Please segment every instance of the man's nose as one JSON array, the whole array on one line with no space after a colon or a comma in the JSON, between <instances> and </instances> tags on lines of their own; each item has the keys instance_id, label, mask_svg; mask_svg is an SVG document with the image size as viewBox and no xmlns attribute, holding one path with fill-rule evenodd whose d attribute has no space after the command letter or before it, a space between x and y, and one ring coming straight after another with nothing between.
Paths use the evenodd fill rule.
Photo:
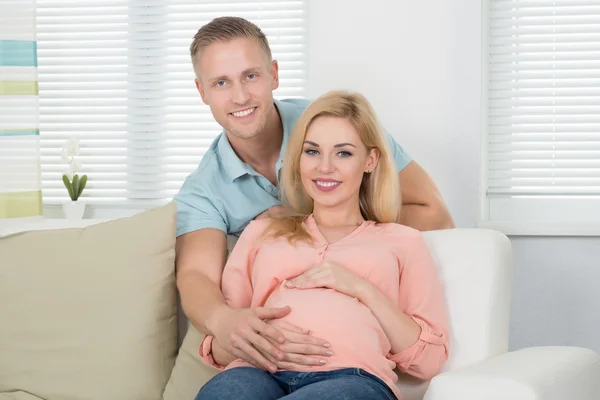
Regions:
<instances>
[{"instance_id":1,"label":"man's nose","mask_svg":"<svg viewBox=\"0 0 600 400\"><path fill-rule=\"evenodd\" d=\"M234 103L242 105L246 104L249 98L247 90L243 84L238 84L233 87L232 99Z\"/></svg>"}]
</instances>

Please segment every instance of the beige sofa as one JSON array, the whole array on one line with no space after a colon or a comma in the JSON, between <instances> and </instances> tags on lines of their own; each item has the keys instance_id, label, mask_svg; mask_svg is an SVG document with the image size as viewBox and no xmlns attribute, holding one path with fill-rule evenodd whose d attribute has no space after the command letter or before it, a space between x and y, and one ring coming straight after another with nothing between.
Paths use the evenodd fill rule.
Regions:
<instances>
[{"instance_id":1,"label":"beige sofa","mask_svg":"<svg viewBox=\"0 0 600 400\"><path fill-rule=\"evenodd\" d=\"M178 306L174 267L175 207L171 204L130 217L106 222L87 220L76 221L48 220L26 222L0 227L0 400L192 400L200 387L217 372L201 363L197 348L203 336L188 325ZM440 268L449 308L452 335L451 356L443 372L430 382L419 382L403 376L398 384L406 400L454 400L497 399L532 400L597 399L600 392L600 358L591 350L569 347L541 347L508 352L508 329L512 275L512 255L509 241L503 234L485 230L458 229L426 233L425 237Z\"/></svg>"},{"instance_id":2,"label":"beige sofa","mask_svg":"<svg viewBox=\"0 0 600 400\"><path fill-rule=\"evenodd\" d=\"M175 206L171 204L127 218L110 221L85 220L71 221L58 219L17 221L0 221L0 400L84 400L160 400L193 399L202 384L215 374L216 370L203 364L198 357L197 349L202 337L194 328L187 331L187 322L178 308L174 266L175 222ZM179 347L186 332L185 343Z\"/></svg>"}]
</instances>

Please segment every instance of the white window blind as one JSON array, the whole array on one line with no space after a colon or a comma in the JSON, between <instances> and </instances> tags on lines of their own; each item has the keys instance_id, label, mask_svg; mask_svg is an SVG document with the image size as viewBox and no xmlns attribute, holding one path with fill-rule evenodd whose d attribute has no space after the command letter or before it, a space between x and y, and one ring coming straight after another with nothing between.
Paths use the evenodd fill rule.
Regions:
<instances>
[{"instance_id":1,"label":"white window blind","mask_svg":"<svg viewBox=\"0 0 600 400\"><path fill-rule=\"evenodd\" d=\"M487 12L487 106L487 183L485 219L492 221L538 221L564 223L600 221L600 1L558 0L489 0Z\"/></svg>"},{"instance_id":2,"label":"white window blind","mask_svg":"<svg viewBox=\"0 0 600 400\"><path fill-rule=\"evenodd\" d=\"M306 1L240 0L97 0L91 1L69 0L37 0L37 15L43 196L46 204L64 202L68 197L60 178L66 167L60 160L63 142L71 138L80 138L82 171L90 177L82 198L89 204L120 206L151 206L169 201L180 187L186 176L195 169L212 140L221 132L221 127L213 119L208 106L203 104L195 87L189 49L193 36L200 27L216 17L228 15L243 17L257 24L267 36L275 59L280 63L280 88L274 92L275 97L304 97L306 72Z\"/></svg>"}]
</instances>

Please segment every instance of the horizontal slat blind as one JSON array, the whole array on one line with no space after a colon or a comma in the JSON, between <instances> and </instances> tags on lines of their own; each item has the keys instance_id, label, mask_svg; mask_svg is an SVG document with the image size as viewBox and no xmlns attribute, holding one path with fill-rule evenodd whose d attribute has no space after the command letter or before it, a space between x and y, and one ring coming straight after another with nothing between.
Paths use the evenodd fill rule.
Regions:
<instances>
[{"instance_id":1,"label":"horizontal slat blind","mask_svg":"<svg viewBox=\"0 0 600 400\"><path fill-rule=\"evenodd\" d=\"M42 183L45 203L55 203L68 199L59 177L66 167L61 164L61 151L64 141L73 137L80 138L82 173L88 173L89 181L83 197L87 203L100 204L150 206L170 200L177 191L185 178L197 165L211 142L222 131L197 93L189 53L191 40L199 28L214 18L225 15L241 16L257 24L267 35L273 54L280 64L280 88L274 93L275 97L303 97L305 93L306 63L306 1L241 0L119 0L71 1L37 0L37 8L40 104L40 131L42 147Z\"/></svg>"},{"instance_id":2,"label":"horizontal slat blind","mask_svg":"<svg viewBox=\"0 0 600 400\"><path fill-rule=\"evenodd\" d=\"M489 0L488 16L488 194L490 198L522 195L541 198L555 196L584 196L600 195L600 0L590 1L568 0L545 1Z\"/></svg>"}]
</instances>

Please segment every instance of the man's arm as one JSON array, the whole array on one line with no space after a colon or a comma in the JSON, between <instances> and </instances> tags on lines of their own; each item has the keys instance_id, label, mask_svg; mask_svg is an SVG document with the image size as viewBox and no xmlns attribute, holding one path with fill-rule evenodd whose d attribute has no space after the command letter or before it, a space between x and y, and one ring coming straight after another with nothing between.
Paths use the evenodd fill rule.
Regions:
<instances>
[{"instance_id":1,"label":"man's arm","mask_svg":"<svg viewBox=\"0 0 600 400\"><path fill-rule=\"evenodd\" d=\"M257 337L256 331L276 341L284 340L283 335L276 329L262 321L268 318L279 318L290 312L282 309L237 310L228 307L220 289L221 277L226 258L226 236L222 230L211 228L205 228L179 236L176 242L177 285L179 290L184 312L194 326L200 331L215 337L221 346L215 355L221 362L241 358L253 363L256 367L272 369L276 367L271 363L251 345L251 341L260 341L261 349L276 359L281 358L281 352L266 339ZM235 347L230 344L229 338L234 336L239 339Z\"/></svg>"},{"instance_id":2,"label":"man's arm","mask_svg":"<svg viewBox=\"0 0 600 400\"><path fill-rule=\"evenodd\" d=\"M400 223L421 231L455 228L454 222L440 193L436 185L428 174L419 164L414 161L410 161L399 173L399 177L403 204Z\"/></svg>"},{"instance_id":3,"label":"man's arm","mask_svg":"<svg viewBox=\"0 0 600 400\"><path fill-rule=\"evenodd\" d=\"M219 308L226 306L225 301L220 289L221 275L226 258L226 235L220 229L207 228L195 231L179 236L176 241L176 251L177 285L180 292L183 310L187 316L198 330L207 334L214 335L213 330L209 327L211 319Z\"/></svg>"}]
</instances>

